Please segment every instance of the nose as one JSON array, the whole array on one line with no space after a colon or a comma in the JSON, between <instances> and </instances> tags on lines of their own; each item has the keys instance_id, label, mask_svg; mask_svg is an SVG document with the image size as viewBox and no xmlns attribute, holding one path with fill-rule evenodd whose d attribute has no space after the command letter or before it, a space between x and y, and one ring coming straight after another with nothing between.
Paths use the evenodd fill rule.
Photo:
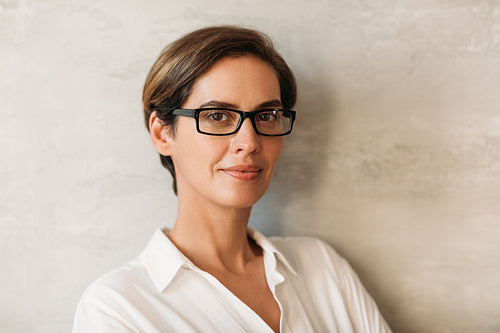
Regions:
<instances>
[{"instance_id":1,"label":"nose","mask_svg":"<svg viewBox=\"0 0 500 333\"><path fill-rule=\"evenodd\" d=\"M261 147L260 137L255 131L251 122L250 118L246 118L243 122L239 130L234 135L231 142L231 152L236 153L245 153L250 154L255 153L259 151Z\"/></svg>"}]
</instances>

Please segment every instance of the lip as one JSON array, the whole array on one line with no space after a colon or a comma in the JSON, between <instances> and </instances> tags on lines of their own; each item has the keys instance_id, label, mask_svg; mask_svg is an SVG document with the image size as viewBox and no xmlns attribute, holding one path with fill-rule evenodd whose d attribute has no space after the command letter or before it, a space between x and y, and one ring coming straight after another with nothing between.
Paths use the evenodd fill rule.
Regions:
<instances>
[{"instance_id":1,"label":"lip","mask_svg":"<svg viewBox=\"0 0 500 333\"><path fill-rule=\"evenodd\" d=\"M261 166L255 165L237 165L226 168L223 168L222 171L226 174L232 177L242 181L251 181L257 178L260 174L262 170Z\"/></svg>"}]
</instances>

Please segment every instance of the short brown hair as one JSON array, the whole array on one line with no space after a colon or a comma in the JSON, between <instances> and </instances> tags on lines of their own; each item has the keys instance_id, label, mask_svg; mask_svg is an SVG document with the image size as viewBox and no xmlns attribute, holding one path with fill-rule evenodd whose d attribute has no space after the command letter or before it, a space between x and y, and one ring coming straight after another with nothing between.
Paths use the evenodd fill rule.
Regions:
<instances>
[{"instance_id":1,"label":"short brown hair","mask_svg":"<svg viewBox=\"0 0 500 333\"><path fill-rule=\"evenodd\" d=\"M156 112L157 116L165 126L169 126L170 134L175 136L175 124L176 116L170 113L175 109L181 107L191 92L194 83L214 65L220 59L231 56L235 57L248 54L254 55L268 63L276 70L280 85L281 99L284 108L289 109L295 105L296 99L296 82L292 72L284 60L275 49L269 37L259 31L233 26L216 26L200 29L192 32L173 42L164 49L148 73L143 90L143 109L146 126L149 132L149 120L152 112ZM169 170L173 178L173 190L177 195L177 185L174 165L171 156L160 155L162 165Z\"/></svg>"}]
</instances>

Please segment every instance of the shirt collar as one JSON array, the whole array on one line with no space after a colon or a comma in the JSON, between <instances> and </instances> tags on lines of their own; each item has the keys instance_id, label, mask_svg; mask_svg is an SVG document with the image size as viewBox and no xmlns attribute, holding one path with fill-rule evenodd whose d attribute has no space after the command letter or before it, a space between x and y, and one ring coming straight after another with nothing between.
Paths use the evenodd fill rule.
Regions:
<instances>
[{"instance_id":1,"label":"shirt collar","mask_svg":"<svg viewBox=\"0 0 500 333\"><path fill-rule=\"evenodd\" d=\"M140 257L146 268L158 291L162 292L172 280L181 267L194 267L194 264L185 256L177 248L166 235L170 229L167 228L156 230L153 236L144 250L141 254Z\"/></svg>"},{"instance_id":2,"label":"shirt collar","mask_svg":"<svg viewBox=\"0 0 500 333\"><path fill-rule=\"evenodd\" d=\"M181 267L198 270L194 264L178 249L166 235L170 230L167 228L156 230L153 236L144 250L141 254L140 257L145 266L147 271L159 292L163 291L173 279ZM297 275L295 270L281 252L279 252L269 239L259 232L249 227L248 234L263 250L265 254L274 254L286 268L292 272L292 274Z\"/></svg>"},{"instance_id":3,"label":"shirt collar","mask_svg":"<svg viewBox=\"0 0 500 333\"><path fill-rule=\"evenodd\" d=\"M256 230L249 227L248 226L247 231L249 236L263 249L264 253L274 254L280 261L293 275L297 275L296 271L286 258L275 246L269 239L262 234Z\"/></svg>"}]
</instances>

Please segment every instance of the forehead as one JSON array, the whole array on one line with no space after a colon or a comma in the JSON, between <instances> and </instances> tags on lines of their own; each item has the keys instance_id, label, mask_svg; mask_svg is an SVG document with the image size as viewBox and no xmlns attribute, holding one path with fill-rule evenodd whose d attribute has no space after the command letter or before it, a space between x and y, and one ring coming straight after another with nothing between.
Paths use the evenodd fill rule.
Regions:
<instances>
[{"instance_id":1,"label":"forehead","mask_svg":"<svg viewBox=\"0 0 500 333\"><path fill-rule=\"evenodd\" d=\"M214 100L233 104L248 108L255 104L260 104L272 100L280 100L280 89L278 77L275 69L268 63L253 55L244 55L236 57L225 57L214 64L205 74L200 77L194 85L190 94L184 105L186 107L197 107L196 104L200 105L209 101Z\"/></svg>"}]
</instances>

